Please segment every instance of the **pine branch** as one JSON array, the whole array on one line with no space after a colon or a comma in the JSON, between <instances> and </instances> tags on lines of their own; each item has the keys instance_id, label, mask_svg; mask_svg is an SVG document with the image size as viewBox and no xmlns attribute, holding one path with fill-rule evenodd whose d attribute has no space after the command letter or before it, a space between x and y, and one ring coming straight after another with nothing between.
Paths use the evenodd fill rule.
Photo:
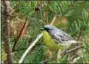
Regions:
<instances>
[{"instance_id":1,"label":"pine branch","mask_svg":"<svg viewBox=\"0 0 89 64\"><path fill-rule=\"evenodd\" d=\"M73 3L71 3L68 7L62 14L63 17L68 11L69 13L70 9L70 8L74 6L76 2L74 0Z\"/></svg>"}]
</instances>

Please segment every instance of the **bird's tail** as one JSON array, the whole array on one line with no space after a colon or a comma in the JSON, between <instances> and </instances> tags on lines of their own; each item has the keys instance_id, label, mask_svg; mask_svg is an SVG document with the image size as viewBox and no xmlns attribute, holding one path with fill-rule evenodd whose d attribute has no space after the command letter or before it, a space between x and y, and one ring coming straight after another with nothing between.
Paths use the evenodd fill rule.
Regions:
<instances>
[{"instance_id":1,"label":"bird's tail","mask_svg":"<svg viewBox=\"0 0 89 64\"><path fill-rule=\"evenodd\" d=\"M71 40L64 42L62 45L70 46L72 44L78 44L79 42L75 40Z\"/></svg>"}]
</instances>

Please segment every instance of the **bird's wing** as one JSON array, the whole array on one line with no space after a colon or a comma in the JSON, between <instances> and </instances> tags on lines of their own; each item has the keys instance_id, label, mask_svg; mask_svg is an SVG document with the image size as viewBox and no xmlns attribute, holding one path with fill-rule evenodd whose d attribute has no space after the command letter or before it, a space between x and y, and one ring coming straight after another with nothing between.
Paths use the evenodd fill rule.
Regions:
<instances>
[{"instance_id":1,"label":"bird's wing","mask_svg":"<svg viewBox=\"0 0 89 64\"><path fill-rule=\"evenodd\" d=\"M68 41L73 40L73 38L71 36L64 32L60 30L58 30L58 32L57 30L53 36L54 39L58 42L62 43Z\"/></svg>"}]
</instances>

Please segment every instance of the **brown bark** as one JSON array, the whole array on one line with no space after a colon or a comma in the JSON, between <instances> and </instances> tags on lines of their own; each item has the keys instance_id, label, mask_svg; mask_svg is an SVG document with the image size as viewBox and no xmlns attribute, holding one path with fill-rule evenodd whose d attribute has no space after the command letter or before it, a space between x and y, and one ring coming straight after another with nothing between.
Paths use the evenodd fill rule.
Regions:
<instances>
[{"instance_id":1,"label":"brown bark","mask_svg":"<svg viewBox=\"0 0 89 64\"><path fill-rule=\"evenodd\" d=\"M9 1L7 1L3 0L2 3L2 7L3 5L2 10L2 39L3 37L2 41L3 39L5 49L4 49L6 54L7 54L6 60L3 62L6 64L12 64L11 52L10 47L10 35L9 30L10 32L9 27L9 10L10 12L9 3L10 5Z\"/></svg>"}]
</instances>

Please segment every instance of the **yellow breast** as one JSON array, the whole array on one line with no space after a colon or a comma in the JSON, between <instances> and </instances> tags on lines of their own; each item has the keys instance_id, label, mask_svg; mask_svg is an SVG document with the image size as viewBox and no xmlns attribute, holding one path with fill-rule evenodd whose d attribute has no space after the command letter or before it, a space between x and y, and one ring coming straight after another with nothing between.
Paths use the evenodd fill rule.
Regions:
<instances>
[{"instance_id":1,"label":"yellow breast","mask_svg":"<svg viewBox=\"0 0 89 64\"><path fill-rule=\"evenodd\" d=\"M52 38L47 31L43 31L43 40L44 44L50 49L53 50L57 50L62 47L60 46L62 45L58 45L60 44L56 43L54 39L52 39Z\"/></svg>"}]
</instances>

